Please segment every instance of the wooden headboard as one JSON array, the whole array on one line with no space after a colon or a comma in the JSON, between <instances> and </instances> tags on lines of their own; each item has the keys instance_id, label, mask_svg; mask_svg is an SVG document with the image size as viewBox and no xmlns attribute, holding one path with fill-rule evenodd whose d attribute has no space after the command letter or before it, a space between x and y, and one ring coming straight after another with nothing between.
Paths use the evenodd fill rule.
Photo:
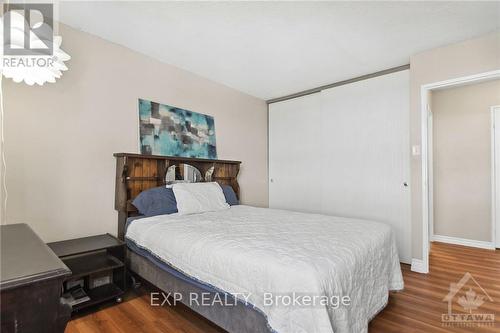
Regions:
<instances>
[{"instance_id":1,"label":"wooden headboard","mask_svg":"<svg viewBox=\"0 0 500 333\"><path fill-rule=\"evenodd\" d=\"M131 203L138 194L145 190L155 187L161 186L165 184L165 176L169 166L184 163L189 164L197 168L203 176L210 167L214 166L215 168L212 179L222 185L231 185L239 199L239 187L237 179L241 161L216 160L208 159L176 157L169 156L146 155L127 153L115 153L116 165L115 202L115 208L118 212L118 238L122 240L124 239L125 224L128 217L134 216L138 215L138 211Z\"/></svg>"}]
</instances>

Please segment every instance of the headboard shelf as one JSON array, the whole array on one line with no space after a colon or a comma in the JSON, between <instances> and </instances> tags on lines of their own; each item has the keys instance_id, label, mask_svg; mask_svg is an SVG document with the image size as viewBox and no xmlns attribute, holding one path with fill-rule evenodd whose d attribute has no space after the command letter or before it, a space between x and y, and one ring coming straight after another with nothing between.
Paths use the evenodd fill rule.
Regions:
<instances>
[{"instance_id":1,"label":"headboard shelf","mask_svg":"<svg viewBox=\"0 0 500 333\"><path fill-rule=\"evenodd\" d=\"M138 194L145 190L155 187L165 185L165 177L168 167L172 165L187 164L194 166L204 175L209 168L214 167L214 172L212 176L212 180L222 185L230 185L239 198L239 187L237 179L241 162L239 161L180 157L175 156L144 155L132 153L115 153L116 163L115 198L115 208L118 212L118 238L124 240L125 225L127 218L138 214L137 210L131 203Z\"/></svg>"},{"instance_id":2,"label":"headboard shelf","mask_svg":"<svg viewBox=\"0 0 500 333\"><path fill-rule=\"evenodd\" d=\"M118 157L136 157L148 159L156 159L174 161L184 162L188 163L188 161L195 162L208 162L213 163L234 164L241 164L241 161L229 160L206 159L202 158L183 157L175 156L148 155L144 155L135 153L114 153L113 156Z\"/></svg>"}]
</instances>

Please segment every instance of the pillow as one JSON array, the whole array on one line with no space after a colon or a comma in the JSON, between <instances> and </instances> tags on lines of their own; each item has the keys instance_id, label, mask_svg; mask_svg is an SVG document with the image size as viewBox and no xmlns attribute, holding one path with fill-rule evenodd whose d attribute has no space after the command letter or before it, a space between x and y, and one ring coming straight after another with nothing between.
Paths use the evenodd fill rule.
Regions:
<instances>
[{"instance_id":1,"label":"pillow","mask_svg":"<svg viewBox=\"0 0 500 333\"><path fill-rule=\"evenodd\" d=\"M239 201L233 189L230 185L223 185L222 188L226 201L230 206L237 205L239 205Z\"/></svg>"},{"instance_id":2,"label":"pillow","mask_svg":"<svg viewBox=\"0 0 500 333\"><path fill-rule=\"evenodd\" d=\"M173 185L172 189L176 199L178 212L182 215L207 212L228 209L229 207L224 196L222 189L218 183L212 182L207 182L203 183L178 183Z\"/></svg>"},{"instance_id":3,"label":"pillow","mask_svg":"<svg viewBox=\"0 0 500 333\"><path fill-rule=\"evenodd\" d=\"M134 199L132 203L139 211L141 215L147 216L151 216L168 214L177 213L177 205L175 197L172 188L161 187L152 188L142 192Z\"/></svg>"}]
</instances>

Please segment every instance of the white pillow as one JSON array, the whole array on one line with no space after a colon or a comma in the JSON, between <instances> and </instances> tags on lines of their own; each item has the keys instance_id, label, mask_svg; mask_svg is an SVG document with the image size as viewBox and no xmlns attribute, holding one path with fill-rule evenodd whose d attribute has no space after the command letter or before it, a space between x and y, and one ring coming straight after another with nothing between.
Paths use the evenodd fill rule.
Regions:
<instances>
[{"instance_id":1,"label":"white pillow","mask_svg":"<svg viewBox=\"0 0 500 333\"><path fill-rule=\"evenodd\" d=\"M222 210L230 208L229 204L227 203L221 187L217 182L202 182L200 183L179 183L173 184L172 189L176 198L178 213L182 215L215 211Z\"/></svg>"}]
</instances>

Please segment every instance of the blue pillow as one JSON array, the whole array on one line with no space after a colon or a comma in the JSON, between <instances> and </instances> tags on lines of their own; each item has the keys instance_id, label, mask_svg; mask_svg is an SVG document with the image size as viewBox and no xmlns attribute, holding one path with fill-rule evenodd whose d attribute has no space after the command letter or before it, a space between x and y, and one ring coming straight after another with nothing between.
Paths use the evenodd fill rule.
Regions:
<instances>
[{"instance_id":1,"label":"blue pillow","mask_svg":"<svg viewBox=\"0 0 500 333\"><path fill-rule=\"evenodd\" d=\"M173 192L172 188L167 188L164 186L153 188L142 192L134 199L132 203L139 211L141 215L148 216L152 216L159 215L170 214L178 212L176 200Z\"/></svg>"},{"instance_id":2,"label":"blue pillow","mask_svg":"<svg viewBox=\"0 0 500 333\"><path fill-rule=\"evenodd\" d=\"M227 203L231 206L235 205L239 205L239 201L233 189L230 185L223 185L221 186Z\"/></svg>"}]
</instances>

